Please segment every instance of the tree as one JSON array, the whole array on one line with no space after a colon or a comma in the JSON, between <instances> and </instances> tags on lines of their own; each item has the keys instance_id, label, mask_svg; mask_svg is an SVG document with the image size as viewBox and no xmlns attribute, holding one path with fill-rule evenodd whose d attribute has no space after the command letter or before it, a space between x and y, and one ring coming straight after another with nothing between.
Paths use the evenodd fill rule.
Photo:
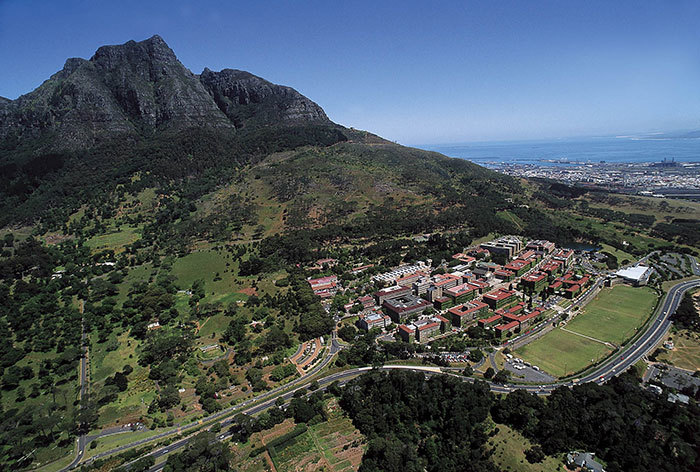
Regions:
<instances>
[{"instance_id":1,"label":"tree","mask_svg":"<svg viewBox=\"0 0 700 472\"><path fill-rule=\"evenodd\" d=\"M488 367L484 373L484 378L489 379L491 379L494 375L495 372L493 368L492 367Z\"/></svg>"},{"instance_id":2,"label":"tree","mask_svg":"<svg viewBox=\"0 0 700 472\"><path fill-rule=\"evenodd\" d=\"M215 435L210 432L201 432L189 443L183 452L169 456L164 468L164 472L187 472L191 471L200 472L209 472L228 471L230 468L231 457L229 448L219 441L217 441Z\"/></svg>"},{"instance_id":3,"label":"tree","mask_svg":"<svg viewBox=\"0 0 700 472\"><path fill-rule=\"evenodd\" d=\"M357 330L353 326L349 325L345 325L338 330L338 336L343 340L347 342L352 342L357 334Z\"/></svg>"}]
</instances>

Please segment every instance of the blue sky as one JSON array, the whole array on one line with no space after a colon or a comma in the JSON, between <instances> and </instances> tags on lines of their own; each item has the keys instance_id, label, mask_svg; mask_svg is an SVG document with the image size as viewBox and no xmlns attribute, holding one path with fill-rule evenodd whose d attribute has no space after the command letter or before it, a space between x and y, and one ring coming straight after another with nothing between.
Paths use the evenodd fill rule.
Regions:
<instances>
[{"instance_id":1,"label":"blue sky","mask_svg":"<svg viewBox=\"0 0 700 472\"><path fill-rule=\"evenodd\" d=\"M161 35L187 67L197 74L206 66L215 70L228 67L248 70L271 81L292 86L321 105L334 122L365 129L405 144L418 144L603 135L700 128L700 2L652 1L486 1L477 2L349 1L131 1L65 1L0 0L0 95L13 98L30 91L63 66L66 57L90 57L99 46Z\"/></svg>"}]
</instances>

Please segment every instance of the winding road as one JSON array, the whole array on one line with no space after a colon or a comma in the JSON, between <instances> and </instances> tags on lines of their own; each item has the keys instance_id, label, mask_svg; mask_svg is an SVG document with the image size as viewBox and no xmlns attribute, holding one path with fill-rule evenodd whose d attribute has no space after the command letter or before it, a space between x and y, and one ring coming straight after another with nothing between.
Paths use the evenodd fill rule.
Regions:
<instances>
[{"instance_id":1,"label":"winding road","mask_svg":"<svg viewBox=\"0 0 700 472\"><path fill-rule=\"evenodd\" d=\"M674 313L686 291L700 286L700 279L679 283L671 288L658 308L656 318L636 340L578 379L565 381L559 381L543 385L503 384L489 383L492 391L499 393L507 393L519 389L540 394L548 394L560 386L572 386L577 383L593 382L601 384L620 374L646 356L661 340L671 326L670 316ZM342 347L338 344L334 333L327 356L304 376L252 399L213 414L197 422L178 428L169 429L160 434L101 453L85 462L89 463L96 459L127 450L152 441L170 436L176 433L185 433L199 426L203 423L219 420L223 427L231 423L235 414L242 413L254 415L272 407L279 398L288 401L296 391L307 386L309 379L330 363L331 359ZM320 387L324 388L337 380L341 385L362 374L373 369L371 366L345 370L316 380ZM399 369L424 372L428 375L451 375L464 381L473 382L475 378L462 376L437 367L421 366L394 366L388 365L376 368L382 370ZM167 446L155 449L148 454L156 459L186 445L192 437L187 437L178 440ZM152 472L160 471L164 466L164 462L151 468ZM67 467L64 472L79 463L79 459ZM228 437L226 433L221 433L219 440Z\"/></svg>"}]
</instances>

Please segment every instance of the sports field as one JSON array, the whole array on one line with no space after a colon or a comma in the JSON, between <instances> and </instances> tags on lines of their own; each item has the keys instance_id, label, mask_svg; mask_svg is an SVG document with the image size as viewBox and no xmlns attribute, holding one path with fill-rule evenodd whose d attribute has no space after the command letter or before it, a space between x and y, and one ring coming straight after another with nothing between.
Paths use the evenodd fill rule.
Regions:
<instances>
[{"instance_id":1,"label":"sports field","mask_svg":"<svg viewBox=\"0 0 700 472\"><path fill-rule=\"evenodd\" d=\"M635 329L641 327L650 315L655 305L657 295L655 291L647 287L633 287L625 285L618 285L611 288L605 288L572 320L567 324L566 329L606 342L620 344L634 335Z\"/></svg>"},{"instance_id":2,"label":"sports field","mask_svg":"<svg viewBox=\"0 0 700 472\"><path fill-rule=\"evenodd\" d=\"M516 355L556 376L561 377L577 372L607 356L613 350L604 343L620 344L635 333L635 329L641 327L652 312L657 298L656 292L646 287L637 288L624 285L619 285L612 288L605 288L573 319L563 329L558 328L516 351Z\"/></svg>"},{"instance_id":3,"label":"sports field","mask_svg":"<svg viewBox=\"0 0 700 472\"><path fill-rule=\"evenodd\" d=\"M581 370L593 362L602 359L610 353L611 349L605 345L557 328L541 338L530 343L516 351L515 356L540 367L548 373L558 377L562 377Z\"/></svg>"}]
</instances>

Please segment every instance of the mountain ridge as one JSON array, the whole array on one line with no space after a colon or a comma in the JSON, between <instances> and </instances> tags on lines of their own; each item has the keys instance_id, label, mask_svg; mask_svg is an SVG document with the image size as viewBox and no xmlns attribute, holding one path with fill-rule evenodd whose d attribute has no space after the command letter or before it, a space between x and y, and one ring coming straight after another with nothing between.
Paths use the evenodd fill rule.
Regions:
<instances>
[{"instance_id":1,"label":"mountain ridge","mask_svg":"<svg viewBox=\"0 0 700 472\"><path fill-rule=\"evenodd\" d=\"M54 133L42 149L57 150L74 150L92 147L113 133L122 133L132 138L147 137L162 131L196 128L218 129L231 132L244 127L276 126L281 121L288 125L313 124L335 127L319 106L290 87L278 86L247 72L236 75L232 68L215 73L206 68L200 76L193 73L183 65L161 37L156 35L139 42L132 40L120 45L100 46L90 59L68 58L63 67L34 90L15 99L0 100L0 140L7 141L46 138L49 133Z\"/></svg>"}]
</instances>

